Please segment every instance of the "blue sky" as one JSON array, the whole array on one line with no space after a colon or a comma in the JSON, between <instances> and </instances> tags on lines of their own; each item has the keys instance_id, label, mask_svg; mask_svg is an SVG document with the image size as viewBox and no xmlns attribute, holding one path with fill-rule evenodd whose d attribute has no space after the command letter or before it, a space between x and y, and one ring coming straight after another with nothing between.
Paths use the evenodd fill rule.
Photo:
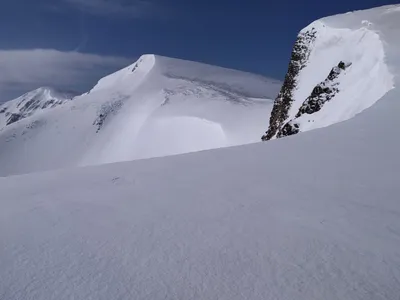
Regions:
<instances>
[{"instance_id":1,"label":"blue sky","mask_svg":"<svg viewBox=\"0 0 400 300\"><path fill-rule=\"evenodd\" d=\"M263 0L85 0L4 0L0 10L0 101L41 85L50 85L82 91L88 88L104 75L128 64L144 53L152 53L203 62L257 73L283 80L292 46L298 31L314 20L324 16L355 10L397 3L393 0L341 0L331 1L309 0L300 1L282 0L271 2Z\"/></svg>"}]
</instances>

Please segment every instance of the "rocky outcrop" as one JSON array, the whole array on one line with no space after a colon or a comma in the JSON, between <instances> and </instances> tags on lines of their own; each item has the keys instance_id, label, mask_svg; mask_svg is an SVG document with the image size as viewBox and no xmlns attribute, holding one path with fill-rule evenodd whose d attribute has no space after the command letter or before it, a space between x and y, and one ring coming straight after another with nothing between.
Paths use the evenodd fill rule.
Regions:
<instances>
[{"instance_id":1,"label":"rocky outcrop","mask_svg":"<svg viewBox=\"0 0 400 300\"><path fill-rule=\"evenodd\" d=\"M296 134L300 132L300 124L299 124L294 121L289 121L281 128L277 135L278 138L280 138L284 136L288 136Z\"/></svg>"},{"instance_id":2,"label":"rocky outcrop","mask_svg":"<svg viewBox=\"0 0 400 300\"><path fill-rule=\"evenodd\" d=\"M351 63L346 63L341 61L338 66L334 67L328 76L325 81L317 85L313 90L309 98L308 97L300 108L295 118L297 118L304 114L312 114L320 110L324 104L332 99L339 91L338 87L339 83L336 80L343 70L351 66Z\"/></svg>"},{"instance_id":3,"label":"rocky outcrop","mask_svg":"<svg viewBox=\"0 0 400 300\"><path fill-rule=\"evenodd\" d=\"M6 125L10 125L24 118L23 117L21 114L16 113L12 113L9 117L6 122Z\"/></svg>"},{"instance_id":4,"label":"rocky outcrop","mask_svg":"<svg viewBox=\"0 0 400 300\"><path fill-rule=\"evenodd\" d=\"M309 62L310 55L316 43L317 35L316 27L310 27L299 34L293 48L291 58L286 76L280 92L274 103L270 118L268 131L262 136L262 140L265 141L275 138L279 138L296 134L302 131L303 118L299 119L306 114L311 115L321 110L326 103L330 101L340 92L339 87L341 74L353 64L349 62L341 61L333 67L326 78L321 78L322 81L314 87L309 95L306 99L300 99L295 95L295 91L300 88L299 83L300 75ZM296 115L293 114L293 107L295 100L298 104L302 103ZM313 120L308 120L308 122L313 122Z\"/></svg>"},{"instance_id":5,"label":"rocky outcrop","mask_svg":"<svg viewBox=\"0 0 400 300\"><path fill-rule=\"evenodd\" d=\"M124 103L123 101L124 99L123 98L118 100L112 101L108 103L103 104L99 110L97 118L94 120L93 125L97 127L96 133L99 133L106 121L110 116L111 115L117 115L118 112L122 107Z\"/></svg>"},{"instance_id":6,"label":"rocky outcrop","mask_svg":"<svg viewBox=\"0 0 400 300\"><path fill-rule=\"evenodd\" d=\"M339 91L339 77L342 72L351 66L351 62L345 62L341 61L338 65L333 68L325 80L316 86L313 90L311 94L304 102L300 108L294 119L288 122L278 131L277 136L279 138L296 134L300 132L301 126L296 120L305 114L313 114L321 110L325 103L326 103L335 97Z\"/></svg>"},{"instance_id":7,"label":"rocky outcrop","mask_svg":"<svg viewBox=\"0 0 400 300\"><path fill-rule=\"evenodd\" d=\"M286 76L283 85L279 94L275 101L273 109L271 114L269 128L265 135L261 139L265 141L269 140L275 136L284 124L288 117L289 110L293 101L293 93L296 88L299 74L302 69L306 66L312 47L311 47L316 38L316 32L315 28L313 28L299 34L293 48L291 58Z\"/></svg>"}]
</instances>

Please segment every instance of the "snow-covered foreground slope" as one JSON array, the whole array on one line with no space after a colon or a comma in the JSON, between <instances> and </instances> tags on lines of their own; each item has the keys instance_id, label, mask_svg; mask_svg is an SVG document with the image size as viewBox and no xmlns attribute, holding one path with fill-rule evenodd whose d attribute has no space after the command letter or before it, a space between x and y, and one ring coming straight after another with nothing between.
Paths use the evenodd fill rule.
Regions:
<instances>
[{"instance_id":1,"label":"snow-covered foreground slope","mask_svg":"<svg viewBox=\"0 0 400 300\"><path fill-rule=\"evenodd\" d=\"M263 139L267 140L276 137L282 137L317 128L325 127L351 118L373 105L394 87L395 70L391 69L393 59L397 60L398 54L393 52L394 44L398 45L400 33L400 15L398 11L398 6L387 6L381 8L328 17L314 22L301 31L295 44L286 78L279 95L276 100L271 116L269 129Z\"/></svg>"},{"instance_id":2,"label":"snow-covered foreground slope","mask_svg":"<svg viewBox=\"0 0 400 300\"><path fill-rule=\"evenodd\" d=\"M91 91L51 110L46 110L14 123L0 130L0 176L66 167L90 165L168 155L249 143L257 141L259 132L264 128L266 119L272 108L272 100L279 91L280 83L260 76L212 66L152 55L144 55L134 64L102 79Z\"/></svg>"},{"instance_id":3,"label":"snow-covered foreground slope","mask_svg":"<svg viewBox=\"0 0 400 300\"><path fill-rule=\"evenodd\" d=\"M133 299L241 299L367 300L398 299L400 292L400 142L397 136L400 109L399 94L392 92L370 109L349 121L294 137L270 142L154 159L4 178L0 178L0 298L9 300L30 299L86 300Z\"/></svg>"}]
</instances>

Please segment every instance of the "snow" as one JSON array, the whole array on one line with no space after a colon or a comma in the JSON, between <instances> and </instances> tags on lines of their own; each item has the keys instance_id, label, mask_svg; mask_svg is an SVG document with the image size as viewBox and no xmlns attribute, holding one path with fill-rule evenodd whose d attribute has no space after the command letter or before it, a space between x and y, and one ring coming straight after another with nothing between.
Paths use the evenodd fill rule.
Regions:
<instances>
[{"instance_id":1,"label":"snow","mask_svg":"<svg viewBox=\"0 0 400 300\"><path fill-rule=\"evenodd\" d=\"M152 55L144 55L136 63L104 78L90 91L60 106L41 113L35 112L30 117L5 127L0 132L0 176L10 175L75 166L84 166L177 154L214 148L258 142L260 133L264 129L273 104L272 100L280 89L280 82L252 74L192 62Z\"/></svg>"},{"instance_id":2,"label":"snow","mask_svg":"<svg viewBox=\"0 0 400 300\"><path fill-rule=\"evenodd\" d=\"M348 120L325 128L274 141L144 160L61 170L0 178L0 299L73 299L77 300L142 299L218 299L391 300L398 299L400 294L400 168L398 131L400 106L398 89L400 64L399 15L398 9L386 8L337 16L323 20L338 26L340 22L349 27L367 19L380 28L379 36L383 43L386 64L393 77L393 88L372 106ZM157 122L144 125L146 132L163 131L163 126L177 129L182 121L194 128L199 136L208 132L222 135L222 131L208 119L205 127L199 115L177 115L186 98L179 96L178 106L169 106L168 118L156 118ZM225 102L216 101L217 106Z\"/></svg>"},{"instance_id":3,"label":"snow","mask_svg":"<svg viewBox=\"0 0 400 300\"><path fill-rule=\"evenodd\" d=\"M289 120L293 120L299 109L316 85L324 81L333 67L341 61L351 62L352 66L340 77L340 81L338 86L339 92L332 100L326 103L320 111L311 115L306 114L296 119L302 132L327 126L350 119L373 105L395 86L392 72L388 67L382 31L386 31L385 22L387 7L383 7L372 11L360 11L354 13L325 18L314 22L305 28L303 32L315 28L317 38L313 44L310 56L306 66L300 73L298 81L298 88L294 94L294 102L289 113Z\"/></svg>"},{"instance_id":4,"label":"snow","mask_svg":"<svg viewBox=\"0 0 400 300\"><path fill-rule=\"evenodd\" d=\"M101 79L95 87L90 91L92 92L99 91L103 89L112 89L121 88L121 84L125 88L131 88L132 90L138 86L146 77L146 76L152 69L155 65L156 59L154 55L143 55L136 63L114 73Z\"/></svg>"},{"instance_id":5,"label":"snow","mask_svg":"<svg viewBox=\"0 0 400 300\"><path fill-rule=\"evenodd\" d=\"M154 159L4 178L0 179L1 200L0 221L0 299L7 299L216 299L363 299L396 299L400 293L400 184L399 140L392 135L398 124L397 112L400 108L396 97L389 97L350 121L294 137L265 143Z\"/></svg>"},{"instance_id":6,"label":"snow","mask_svg":"<svg viewBox=\"0 0 400 300\"><path fill-rule=\"evenodd\" d=\"M61 92L51 88L47 87L42 87L27 93L20 97L2 104L0 104L0 131L9 123L9 119L11 115L15 115L22 119L29 117L34 114L40 113L41 111L48 110L64 103L72 99L75 96L71 93Z\"/></svg>"},{"instance_id":7,"label":"snow","mask_svg":"<svg viewBox=\"0 0 400 300\"><path fill-rule=\"evenodd\" d=\"M153 121L147 123L141 131L136 141L137 146L135 149L135 157L157 157L160 148L166 148L163 152L164 156L178 154L184 152L194 152L200 149L202 150L225 147L227 143L224 131L220 124L194 117L184 117L157 118ZM157 139L148 139L149 136L157 136ZM207 140L207 146L203 143ZM170 145L167 147L164 145Z\"/></svg>"}]
</instances>

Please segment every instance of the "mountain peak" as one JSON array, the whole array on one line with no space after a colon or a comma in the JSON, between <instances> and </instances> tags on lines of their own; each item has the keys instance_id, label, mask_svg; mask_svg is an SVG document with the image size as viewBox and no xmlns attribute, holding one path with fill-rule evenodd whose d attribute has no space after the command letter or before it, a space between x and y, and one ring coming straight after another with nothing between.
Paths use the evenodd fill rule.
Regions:
<instances>
[{"instance_id":1,"label":"mountain peak","mask_svg":"<svg viewBox=\"0 0 400 300\"><path fill-rule=\"evenodd\" d=\"M265 117L272 107L272 100L279 90L281 83L261 76L210 65L149 54L141 56L134 64L101 79L95 87L89 92L74 98L71 102L54 110L47 110L43 113L32 115L34 111L42 110L42 105L54 98L54 89L46 87L40 88L13 101L13 110L7 106L6 124L16 123L0 132L0 145L4 146L2 151L7 154L0 157L0 175L62 167L69 165L89 165L170 155L256 142L265 124ZM21 152L25 149L30 149L31 156L24 156ZM33 118L17 122L28 115ZM23 167L16 170L15 161ZM11 120L10 112L14 113ZM51 147L47 144L51 140Z\"/></svg>"},{"instance_id":2,"label":"mountain peak","mask_svg":"<svg viewBox=\"0 0 400 300\"><path fill-rule=\"evenodd\" d=\"M122 69L99 80L97 84L89 93L106 89L113 86L123 84L129 85L133 89L140 85L148 76L152 76L153 80L160 81L164 81L170 79L178 79L186 81L193 81L207 85L211 85L217 88L227 89L235 93L240 94L245 97L260 98L275 98L276 92L281 87L281 82L278 80L247 72L181 59L168 57L152 54L144 54L134 63ZM248 80L243 82L244 77Z\"/></svg>"},{"instance_id":3,"label":"mountain peak","mask_svg":"<svg viewBox=\"0 0 400 300\"><path fill-rule=\"evenodd\" d=\"M0 106L0 129L6 126L31 116L38 111L52 108L60 105L67 101L71 100L76 94L69 92L63 92L51 87L45 87L40 87L21 96L13 100L7 102Z\"/></svg>"}]
</instances>

